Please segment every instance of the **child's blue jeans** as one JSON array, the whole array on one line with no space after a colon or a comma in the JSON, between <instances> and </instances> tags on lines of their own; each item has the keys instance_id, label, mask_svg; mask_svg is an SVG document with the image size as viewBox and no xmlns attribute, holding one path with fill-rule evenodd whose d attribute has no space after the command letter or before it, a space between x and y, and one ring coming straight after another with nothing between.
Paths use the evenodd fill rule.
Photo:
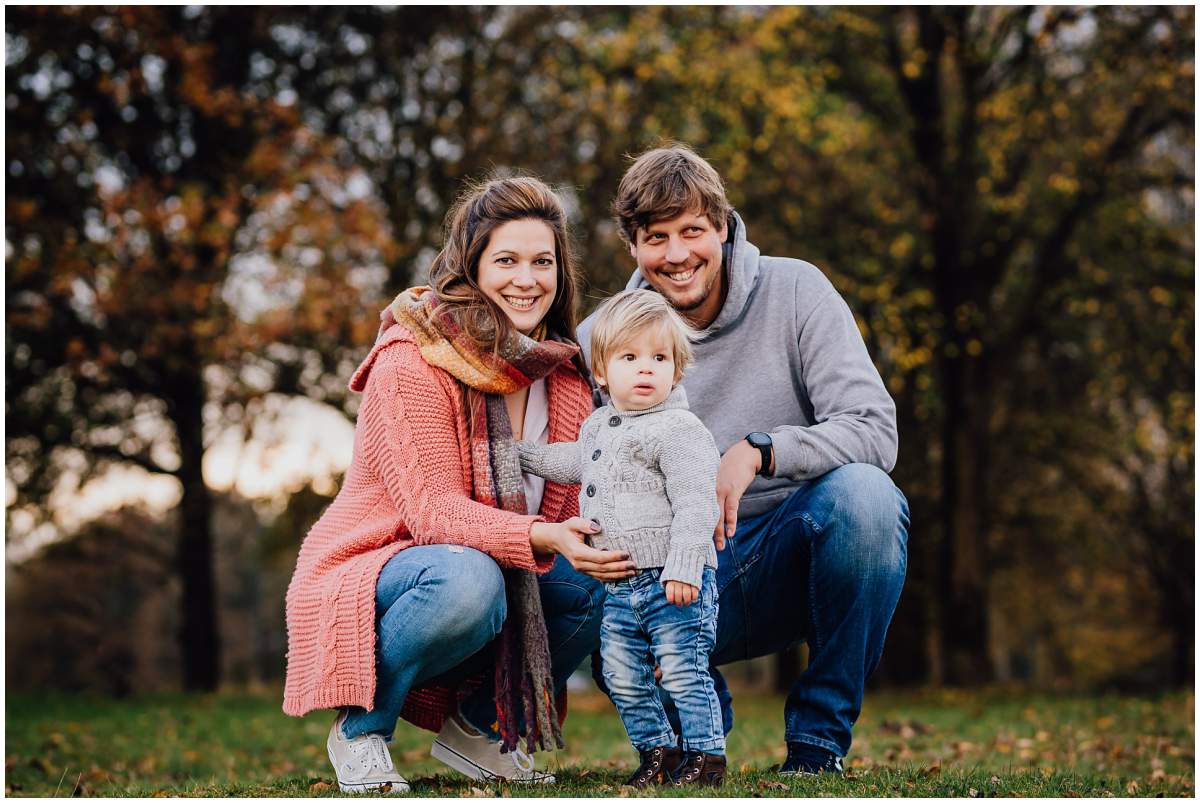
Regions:
<instances>
[{"instance_id":1,"label":"child's blue jeans","mask_svg":"<svg viewBox=\"0 0 1200 803\"><path fill-rule=\"evenodd\" d=\"M656 663L662 670L661 685L679 713L684 750L723 754L725 745L721 707L707 666L715 643L718 603L715 569L705 568L698 601L685 607L671 604L660 581L661 569L640 570L634 577L605 584L607 589L601 627L601 650L604 679L633 746L641 752L658 746L674 747L679 743L660 701L653 671Z\"/></svg>"}]
</instances>

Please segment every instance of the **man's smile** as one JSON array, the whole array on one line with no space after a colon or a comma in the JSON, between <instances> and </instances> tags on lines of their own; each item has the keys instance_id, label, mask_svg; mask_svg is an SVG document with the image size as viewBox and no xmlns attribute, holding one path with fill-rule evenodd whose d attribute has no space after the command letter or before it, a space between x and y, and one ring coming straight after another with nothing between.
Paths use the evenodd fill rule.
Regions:
<instances>
[{"instance_id":1,"label":"man's smile","mask_svg":"<svg viewBox=\"0 0 1200 803\"><path fill-rule=\"evenodd\" d=\"M661 270L658 272L674 284L681 285L685 285L690 281L697 271L698 267L690 267L680 271L672 272Z\"/></svg>"}]
</instances>

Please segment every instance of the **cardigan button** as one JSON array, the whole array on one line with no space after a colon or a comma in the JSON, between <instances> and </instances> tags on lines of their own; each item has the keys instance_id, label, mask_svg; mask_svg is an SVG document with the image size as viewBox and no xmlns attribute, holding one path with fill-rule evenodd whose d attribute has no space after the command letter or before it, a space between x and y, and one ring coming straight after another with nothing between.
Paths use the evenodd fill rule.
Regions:
<instances>
[{"instance_id":1,"label":"cardigan button","mask_svg":"<svg viewBox=\"0 0 1200 803\"><path fill-rule=\"evenodd\" d=\"M595 496L596 490L595 486L590 483L586 489L586 494L589 498Z\"/></svg>"},{"instance_id":2,"label":"cardigan button","mask_svg":"<svg viewBox=\"0 0 1200 803\"><path fill-rule=\"evenodd\" d=\"M591 457L592 461L597 461L601 454L601 449L596 449L593 453Z\"/></svg>"},{"instance_id":3,"label":"cardigan button","mask_svg":"<svg viewBox=\"0 0 1200 803\"><path fill-rule=\"evenodd\" d=\"M609 420L609 424L613 427L619 426L621 422L620 416L614 415Z\"/></svg>"}]
</instances>

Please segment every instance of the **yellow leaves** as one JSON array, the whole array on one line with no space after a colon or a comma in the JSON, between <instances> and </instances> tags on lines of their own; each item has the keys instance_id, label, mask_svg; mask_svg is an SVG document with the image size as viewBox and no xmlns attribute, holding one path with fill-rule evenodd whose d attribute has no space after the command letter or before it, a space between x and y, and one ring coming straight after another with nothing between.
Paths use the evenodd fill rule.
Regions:
<instances>
[{"instance_id":1,"label":"yellow leaves","mask_svg":"<svg viewBox=\"0 0 1200 803\"><path fill-rule=\"evenodd\" d=\"M1065 195L1073 195L1079 192L1080 185L1078 180L1065 174L1056 172L1050 175L1047 181L1048 186L1055 191Z\"/></svg>"},{"instance_id":2,"label":"yellow leaves","mask_svg":"<svg viewBox=\"0 0 1200 803\"><path fill-rule=\"evenodd\" d=\"M889 253L892 258L898 261L908 257L916 243L915 237L909 232L903 232L895 238L889 247Z\"/></svg>"},{"instance_id":3,"label":"yellow leaves","mask_svg":"<svg viewBox=\"0 0 1200 803\"><path fill-rule=\"evenodd\" d=\"M1150 289L1149 294L1150 298L1156 303L1163 306L1170 306L1174 299L1170 291L1160 286L1155 286Z\"/></svg>"}]
</instances>

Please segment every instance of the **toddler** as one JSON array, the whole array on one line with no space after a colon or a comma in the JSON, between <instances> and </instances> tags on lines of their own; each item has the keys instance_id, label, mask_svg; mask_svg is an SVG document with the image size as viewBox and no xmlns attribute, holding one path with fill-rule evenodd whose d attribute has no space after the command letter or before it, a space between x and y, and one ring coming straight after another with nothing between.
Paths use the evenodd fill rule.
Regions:
<instances>
[{"instance_id":1,"label":"toddler","mask_svg":"<svg viewBox=\"0 0 1200 803\"><path fill-rule=\"evenodd\" d=\"M591 540L594 547L628 553L638 570L632 578L607 583L601 637L604 679L641 764L628 783L638 787L658 783L720 785L726 766L722 714L708 666L716 635L717 597L713 535L719 515L715 484L721 456L710 433L688 407L684 390L677 385L690 361L694 332L660 294L640 289L621 292L601 305L592 333L592 364L595 381L610 394L611 403L593 412L582 424L578 442L544 445L519 443L522 470L556 482L581 484L580 514L602 528ZM661 684L678 710L682 732L682 752L655 688L654 663L661 669Z\"/></svg>"}]
</instances>

